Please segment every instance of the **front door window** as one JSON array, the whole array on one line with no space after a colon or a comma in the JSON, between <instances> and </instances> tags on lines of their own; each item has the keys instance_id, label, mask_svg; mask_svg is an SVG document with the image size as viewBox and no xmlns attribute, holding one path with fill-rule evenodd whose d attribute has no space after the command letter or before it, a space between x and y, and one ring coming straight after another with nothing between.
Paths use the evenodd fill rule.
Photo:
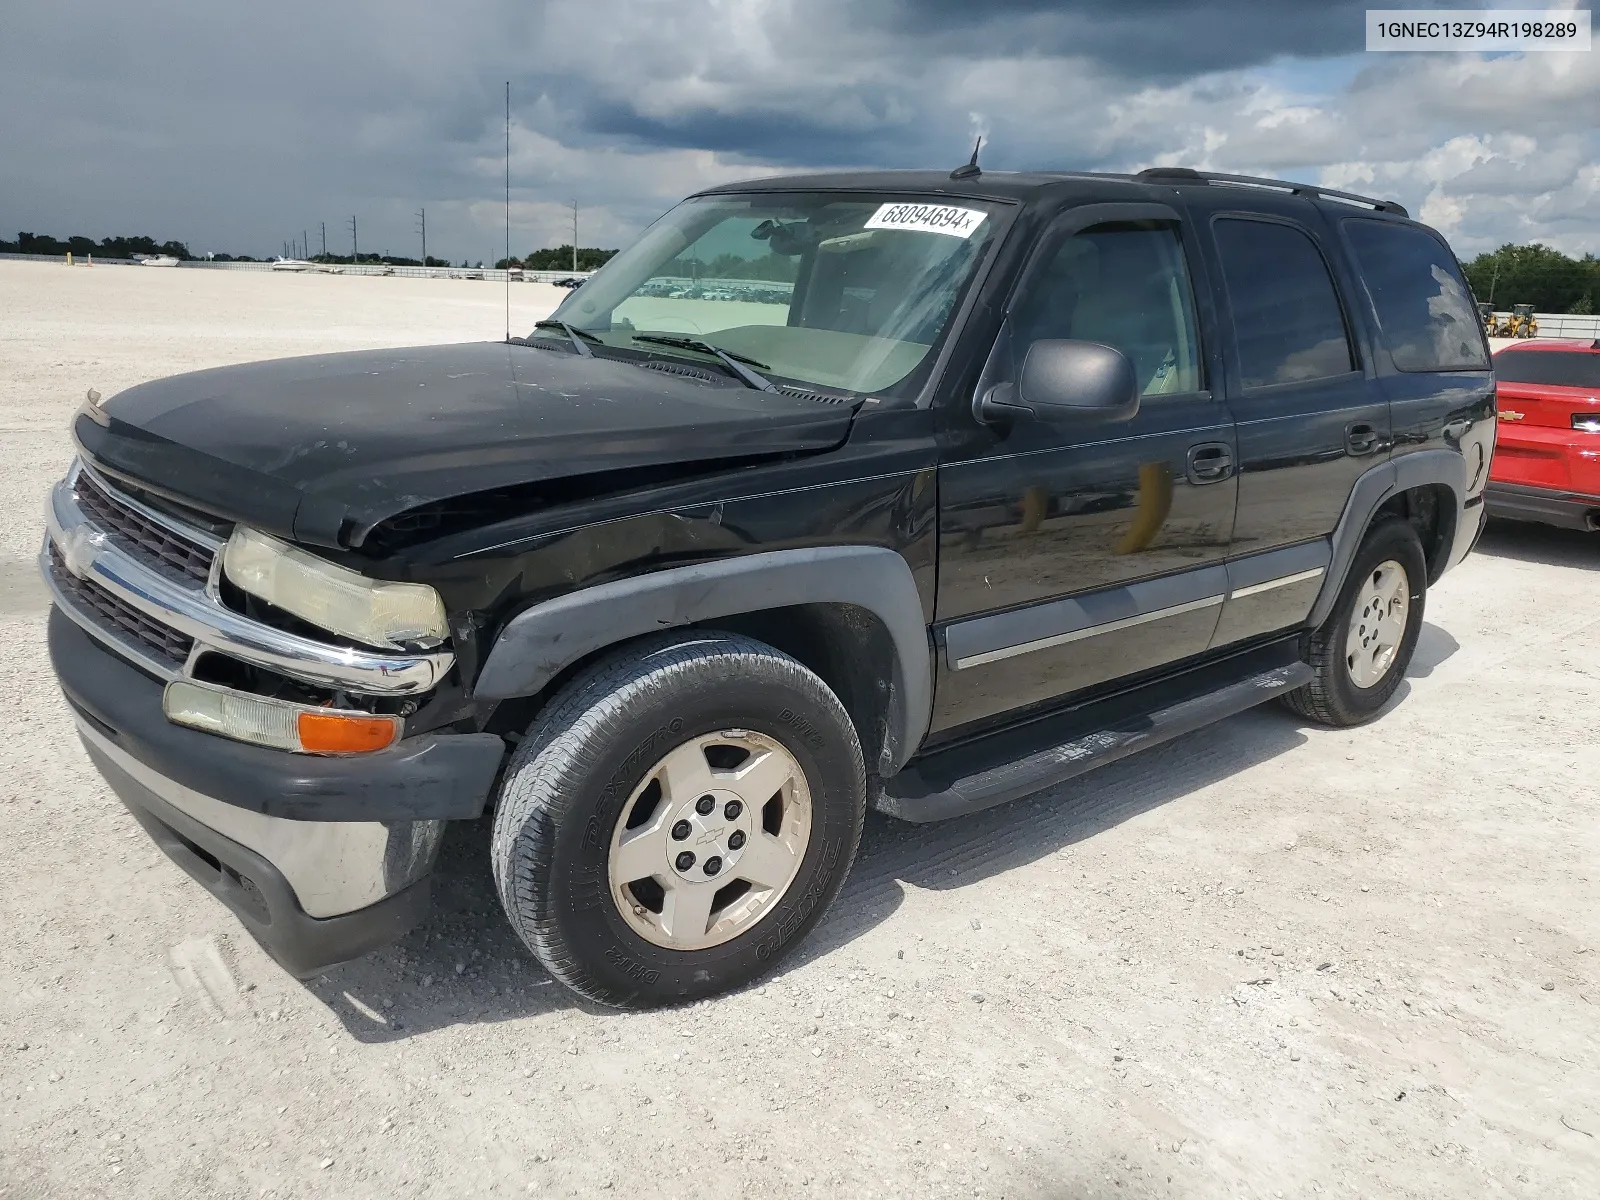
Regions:
<instances>
[{"instance_id":1,"label":"front door window","mask_svg":"<svg viewBox=\"0 0 1600 1200\"><path fill-rule=\"evenodd\" d=\"M1013 378L1017 377L1030 344L1040 339L1075 339L1103 343L1121 351L1132 361L1144 397L1191 393L1202 387L1192 289L1176 229L1169 225L1144 222L1098 225L1067 238L1036 277L1012 315Z\"/></svg>"}]
</instances>

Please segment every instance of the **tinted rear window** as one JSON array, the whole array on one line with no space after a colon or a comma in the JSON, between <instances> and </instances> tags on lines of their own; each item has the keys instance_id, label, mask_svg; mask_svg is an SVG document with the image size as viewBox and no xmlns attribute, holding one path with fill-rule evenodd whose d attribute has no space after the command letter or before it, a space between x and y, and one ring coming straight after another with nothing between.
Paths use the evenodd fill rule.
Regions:
<instances>
[{"instance_id":1,"label":"tinted rear window","mask_svg":"<svg viewBox=\"0 0 1600 1200\"><path fill-rule=\"evenodd\" d=\"M1495 356L1493 365L1497 381L1552 386L1564 386L1587 389L1600 389L1600 353L1583 351L1525 350L1507 350Z\"/></svg>"},{"instance_id":2,"label":"tinted rear window","mask_svg":"<svg viewBox=\"0 0 1600 1200\"><path fill-rule=\"evenodd\" d=\"M1349 373L1354 367L1342 312L1332 278L1318 248L1306 233L1284 224L1233 218L1218 219L1214 227L1233 316L1244 387L1253 387L1309 381Z\"/></svg>"},{"instance_id":3,"label":"tinted rear window","mask_svg":"<svg viewBox=\"0 0 1600 1200\"><path fill-rule=\"evenodd\" d=\"M1432 371L1482 369L1488 365L1476 307L1450 252L1432 235L1417 227L1356 219L1343 222L1374 306L1383 337L1391 352L1395 366L1402 371Z\"/></svg>"}]
</instances>

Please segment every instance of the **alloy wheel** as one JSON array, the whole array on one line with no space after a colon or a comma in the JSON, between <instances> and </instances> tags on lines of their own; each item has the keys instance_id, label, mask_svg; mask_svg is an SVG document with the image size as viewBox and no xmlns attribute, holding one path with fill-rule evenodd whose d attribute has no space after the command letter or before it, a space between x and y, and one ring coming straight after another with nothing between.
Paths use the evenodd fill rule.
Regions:
<instances>
[{"instance_id":1,"label":"alloy wheel","mask_svg":"<svg viewBox=\"0 0 1600 1200\"><path fill-rule=\"evenodd\" d=\"M752 927L780 900L796 876L810 840L813 804L805 774L792 754L776 739L751 731L735 729L697 736L672 749L649 770L625 805L612 836L608 867L611 896L631 929L653 944L675 950L701 950L727 942Z\"/></svg>"},{"instance_id":2,"label":"alloy wheel","mask_svg":"<svg viewBox=\"0 0 1600 1200\"><path fill-rule=\"evenodd\" d=\"M1409 579L1400 562L1390 559L1379 564L1369 573L1356 597L1346 641L1345 657L1352 681L1358 688L1369 689L1382 682L1392 666L1405 634L1410 602Z\"/></svg>"}]
</instances>

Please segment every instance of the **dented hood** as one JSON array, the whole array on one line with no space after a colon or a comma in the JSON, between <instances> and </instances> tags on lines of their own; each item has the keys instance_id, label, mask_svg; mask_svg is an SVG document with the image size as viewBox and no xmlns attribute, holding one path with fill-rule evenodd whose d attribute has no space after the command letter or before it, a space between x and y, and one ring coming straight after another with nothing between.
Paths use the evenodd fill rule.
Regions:
<instances>
[{"instance_id":1,"label":"dented hood","mask_svg":"<svg viewBox=\"0 0 1600 1200\"><path fill-rule=\"evenodd\" d=\"M618 361L501 342L337 354L262 362L195 372L136 386L75 418L74 436L93 463L159 493L302 542L332 546L357 546L376 523L411 508L484 490L638 468L714 469L717 461L822 451L839 445L848 433L854 407L741 387L716 386Z\"/></svg>"}]
</instances>

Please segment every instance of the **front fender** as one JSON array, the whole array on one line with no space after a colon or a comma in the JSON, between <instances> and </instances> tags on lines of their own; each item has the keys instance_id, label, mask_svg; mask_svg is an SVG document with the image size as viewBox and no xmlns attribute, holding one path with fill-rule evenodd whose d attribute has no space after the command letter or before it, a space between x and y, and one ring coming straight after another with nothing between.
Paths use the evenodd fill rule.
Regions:
<instances>
[{"instance_id":1,"label":"front fender","mask_svg":"<svg viewBox=\"0 0 1600 1200\"><path fill-rule=\"evenodd\" d=\"M891 691L888 715L891 768L898 769L916 751L928 729L932 702L930 645L919 592L906 560L891 549L869 546L825 546L773 551L664 570L586 588L538 604L513 617L495 642L473 689L475 696L495 700L534 695L571 664L594 652L647 633L802 604L849 604L871 612L887 629L893 648Z\"/></svg>"}]
</instances>

